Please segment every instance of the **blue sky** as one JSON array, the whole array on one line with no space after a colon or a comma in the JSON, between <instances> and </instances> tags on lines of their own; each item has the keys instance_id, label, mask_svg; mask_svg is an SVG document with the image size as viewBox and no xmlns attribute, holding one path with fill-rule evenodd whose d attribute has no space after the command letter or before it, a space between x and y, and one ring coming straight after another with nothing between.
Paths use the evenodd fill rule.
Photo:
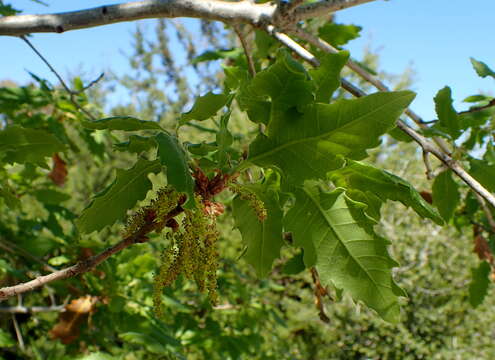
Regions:
<instances>
[{"instance_id":1,"label":"blue sky","mask_svg":"<svg viewBox=\"0 0 495 360\"><path fill-rule=\"evenodd\" d=\"M495 83L493 79L480 79L473 71L469 61L471 56L495 68L495 49L493 45L495 4L494 0L478 0L469 2L458 0L398 0L386 1L380 0L338 12L337 21L341 23L353 23L363 27L362 37L351 42L348 47L353 57L358 58L366 45L379 50L381 68L393 73L401 73L407 66L412 66L417 75L413 89L418 95L412 107L427 120L435 117L432 98L439 89L446 85L452 86L456 108L461 111L467 106L460 101L467 96L481 91L492 93ZM128 69L128 61L122 54L130 51L131 33L136 25L132 23L123 23L59 34L37 34L32 37L32 41L62 74L83 73L88 81L109 68L118 73L125 73ZM56 82L44 65L20 39L6 37L0 37L0 79L9 79L22 83L29 81L28 70ZM118 1L86 0L48 0L49 8L26 0L15 0L14 5L28 13L40 13L64 11L122 2ZM145 24L152 22L146 19Z\"/></svg>"}]
</instances>

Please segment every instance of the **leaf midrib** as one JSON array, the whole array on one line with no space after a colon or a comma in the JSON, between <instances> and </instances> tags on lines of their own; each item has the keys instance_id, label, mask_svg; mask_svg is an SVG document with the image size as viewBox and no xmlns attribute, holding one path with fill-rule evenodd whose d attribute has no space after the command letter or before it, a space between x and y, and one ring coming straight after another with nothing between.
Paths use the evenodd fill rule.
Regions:
<instances>
[{"instance_id":1,"label":"leaf midrib","mask_svg":"<svg viewBox=\"0 0 495 360\"><path fill-rule=\"evenodd\" d=\"M381 105L375 108L371 111L351 121L340 127L324 133L317 136L303 138L290 141L264 153L261 154L246 160L253 163L258 160L271 155L291 146L306 142L312 142L328 136L337 131L343 130L359 121L363 118L379 111L383 108L394 103L395 102L402 99L404 96L408 96L408 94L403 94L405 95L395 98L394 100ZM269 140L273 140L271 137L265 137Z\"/></svg>"},{"instance_id":2,"label":"leaf midrib","mask_svg":"<svg viewBox=\"0 0 495 360\"><path fill-rule=\"evenodd\" d=\"M385 298L383 294L382 294L380 290L383 286L376 283L376 282L365 267L358 261L356 257L352 255L345 243L340 238L337 232L332 225L331 221L328 218L325 212L321 207L318 201L305 189L302 189L311 200L315 206L322 215L335 237L342 245L346 250L348 254L353 260L364 272L373 284L380 294L385 303ZM343 195L338 195L341 196Z\"/></svg>"}]
</instances>

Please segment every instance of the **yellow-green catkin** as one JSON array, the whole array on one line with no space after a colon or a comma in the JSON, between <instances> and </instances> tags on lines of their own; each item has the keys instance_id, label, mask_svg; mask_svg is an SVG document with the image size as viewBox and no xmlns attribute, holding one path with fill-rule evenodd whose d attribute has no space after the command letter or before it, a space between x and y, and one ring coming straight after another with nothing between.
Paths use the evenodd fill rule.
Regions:
<instances>
[{"instance_id":1,"label":"yellow-green catkin","mask_svg":"<svg viewBox=\"0 0 495 360\"><path fill-rule=\"evenodd\" d=\"M236 194L243 200L247 201L249 205L255 212L259 220L263 222L267 216L267 211L265 207L264 202L258 198L258 197L254 192L247 188L241 185L237 184L233 184L228 187L232 192Z\"/></svg>"},{"instance_id":2,"label":"yellow-green catkin","mask_svg":"<svg viewBox=\"0 0 495 360\"><path fill-rule=\"evenodd\" d=\"M166 217L167 214L177 206L180 195L176 190L169 186L167 186L158 190L156 197L152 199L149 205L142 207L131 216L129 218L126 225L123 236L126 237L131 236L139 230L146 222L146 214L152 211L156 214L156 218L158 222ZM156 230L161 230L165 225L165 221L163 221L158 225Z\"/></svg>"},{"instance_id":3,"label":"yellow-green catkin","mask_svg":"<svg viewBox=\"0 0 495 360\"><path fill-rule=\"evenodd\" d=\"M165 286L170 286L176 279L178 275L182 273L187 278L195 281L200 292L208 291L209 299L212 304L216 304L218 300L217 289L217 277L218 259L217 242L219 234L216 227L216 220L214 215L209 215L201 199L198 195L196 198L197 207L193 210L186 209L181 223L181 228L176 232L168 233L172 240L169 247L162 256L162 264L158 273L155 277L154 300L155 309L159 315L161 312L161 294Z\"/></svg>"}]
</instances>

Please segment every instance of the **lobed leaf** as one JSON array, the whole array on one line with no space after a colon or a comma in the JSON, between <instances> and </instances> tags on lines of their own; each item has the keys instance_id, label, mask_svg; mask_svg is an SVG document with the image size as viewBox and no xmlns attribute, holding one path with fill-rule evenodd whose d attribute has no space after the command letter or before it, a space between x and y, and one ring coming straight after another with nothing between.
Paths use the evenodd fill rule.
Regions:
<instances>
[{"instance_id":1,"label":"lobed leaf","mask_svg":"<svg viewBox=\"0 0 495 360\"><path fill-rule=\"evenodd\" d=\"M107 130L137 131L144 130L164 130L157 122L141 120L130 116L117 116L115 117L106 118L94 121L81 121L82 126L88 129Z\"/></svg>"},{"instance_id":2,"label":"lobed leaf","mask_svg":"<svg viewBox=\"0 0 495 360\"><path fill-rule=\"evenodd\" d=\"M168 183L174 187L177 191L185 193L189 196L184 206L187 208L195 207L194 192L195 183L190 173L185 151L179 143L177 138L165 133L161 133L155 136L156 143L158 144L158 157L161 164L167 167L167 177Z\"/></svg>"},{"instance_id":3,"label":"lobed leaf","mask_svg":"<svg viewBox=\"0 0 495 360\"><path fill-rule=\"evenodd\" d=\"M340 86L340 74L342 69L349 59L349 53L346 51L342 51L337 54L325 54L320 60L320 65L318 68L310 70L310 74L314 81L316 89L315 92L316 102L328 103L330 100L333 94Z\"/></svg>"},{"instance_id":4,"label":"lobed leaf","mask_svg":"<svg viewBox=\"0 0 495 360\"><path fill-rule=\"evenodd\" d=\"M380 217L381 204L387 200L399 201L407 207L411 207L416 213L422 217L431 219L439 225L443 223L442 219L436 210L422 198L422 197L409 182L399 177L384 170L379 169L369 164L356 161L348 160L346 166L338 170L331 173L330 177L336 186L348 189L346 194L355 200L365 203L369 207L364 211L378 221Z\"/></svg>"},{"instance_id":5,"label":"lobed leaf","mask_svg":"<svg viewBox=\"0 0 495 360\"><path fill-rule=\"evenodd\" d=\"M141 153L152 149L158 145L153 137L145 137L137 135L131 135L128 141L116 144L113 146L119 151L125 151L133 153Z\"/></svg>"},{"instance_id":6,"label":"lobed leaf","mask_svg":"<svg viewBox=\"0 0 495 360\"><path fill-rule=\"evenodd\" d=\"M6 128L0 132L0 161L4 161L8 163L32 163L46 168L46 157L50 156L54 153L64 151L65 147L55 136L43 130L24 128L17 125L13 125Z\"/></svg>"},{"instance_id":7,"label":"lobed leaf","mask_svg":"<svg viewBox=\"0 0 495 360\"><path fill-rule=\"evenodd\" d=\"M439 120L436 126L440 130L445 132L449 134L453 139L457 139L461 135L460 127L459 118L457 113L452 104L451 89L447 86L442 89L438 91L434 99L435 103L435 109Z\"/></svg>"},{"instance_id":8,"label":"lobed leaf","mask_svg":"<svg viewBox=\"0 0 495 360\"><path fill-rule=\"evenodd\" d=\"M183 113L180 119L180 123L183 124L189 121L194 120L202 121L210 118L216 114L222 107L226 105L229 99L229 96L224 94L216 94L209 92L204 95L197 98L192 108L189 112Z\"/></svg>"},{"instance_id":9,"label":"lobed leaf","mask_svg":"<svg viewBox=\"0 0 495 360\"><path fill-rule=\"evenodd\" d=\"M447 222L451 219L458 204L460 200L460 195L457 183L452 179L452 170L446 170L441 173L435 178L434 183L432 188L433 202L438 209L444 220Z\"/></svg>"},{"instance_id":10,"label":"lobed leaf","mask_svg":"<svg viewBox=\"0 0 495 360\"><path fill-rule=\"evenodd\" d=\"M94 197L92 201L76 221L76 225L81 233L89 233L100 230L106 226L112 224L116 221L122 219L125 215L127 210L133 207L137 201L144 199L147 193L151 189L152 184L148 177L149 173L158 173L162 168L158 160L150 161L140 158L133 167L127 170L117 169L116 180L105 189Z\"/></svg>"},{"instance_id":11,"label":"lobed leaf","mask_svg":"<svg viewBox=\"0 0 495 360\"><path fill-rule=\"evenodd\" d=\"M397 286L393 280L391 268L398 265L390 256L387 249L388 242L374 233L373 228L374 223L364 212L365 205L351 199L345 194L343 189L339 188L331 192L322 192L315 183L306 182L304 186L294 192L296 199L294 207L290 209L284 219L284 225L287 230L291 231L295 245L303 247L304 251L304 262L307 267L316 266L324 286L332 285L350 293L354 299L362 301L371 308L377 311L382 318L391 322L396 322L399 318L398 296L405 296L404 291Z\"/></svg>"},{"instance_id":12,"label":"lobed leaf","mask_svg":"<svg viewBox=\"0 0 495 360\"><path fill-rule=\"evenodd\" d=\"M475 308L480 305L483 301L487 294L490 281L489 276L491 269L489 264L485 261L481 262L477 268L472 268L472 279L469 288L469 301L471 305Z\"/></svg>"},{"instance_id":13,"label":"lobed leaf","mask_svg":"<svg viewBox=\"0 0 495 360\"><path fill-rule=\"evenodd\" d=\"M277 192L263 185L244 185L250 190L254 192L263 203L267 212L267 218L261 222L256 213L249 204L249 202L237 197L233 200L233 213L235 225L239 230L242 236L243 241L247 246L247 251L245 255L246 261L253 266L258 277L265 277L271 270L273 261L279 257L280 250L283 244L282 233L282 218L283 214L278 201L278 196Z\"/></svg>"},{"instance_id":14,"label":"lobed leaf","mask_svg":"<svg viewBox=\"0 0 495 360\"><path fill-rule=\"evenodd\" d=\"M474 69L479 76L483 78L489 76L493 78L495 78L495 72L486 64L471 57L470 60Z\"/></svg>"},{"instance_id":15,"label":"lobed leaf","mask_svg":"<svg viewBox=\"0 0 495 360\"><path fill-rule=\"evenodd\" d=\"M307 107L303 115L287 119L276 133L267 135L259 134L250 146L248 161L262 167L274 167L280 170L289 184L300 184L307 179L325 178L328 172L344 166L344 157L358 160L367 156L366 150L375 147L379 144L379 137L394 127L395 121L414 98L414 93L408 91L398 92L378 93L352 100L341 100L329 105L325 104L316 104Z\"/></svg>"}]
</instances>

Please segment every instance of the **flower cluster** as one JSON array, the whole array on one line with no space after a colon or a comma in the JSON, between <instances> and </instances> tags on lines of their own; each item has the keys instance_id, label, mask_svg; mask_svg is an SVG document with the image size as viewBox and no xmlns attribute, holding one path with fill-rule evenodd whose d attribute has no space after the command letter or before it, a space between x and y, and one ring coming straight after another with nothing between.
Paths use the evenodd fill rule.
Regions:
<instances>
[{"instance_id":1,"label":"flower cluster","mask_svg":"<svg viewBox=\"0 0 495 360\"><path fill-rule=\"evenodd\" d=\"M216 247L219 234L216 227L216 216L207 211L201 197L196 196L197 208L193 210L185 209L181 226L174 231L167 234L172 242L162 255L160 270L155 276L154 287L154 303L157 315L161 315L161 295L163 288L171 285L181 273L187 278L196 282L199 291L203 292L207 290L212 304L217 304L217 280L216 273L218 266L218 253Z\"/></svg>"},{"instance_id":2,"label":"flower cluster","mask_svg":"<svg viewBox=\"0 0 495 360\"><path fill-rule=\"evenodd\" d=\"M229 190L236 194L243 200L247 201L249 205L255 212L257 216L260 221L264 221L267 216L267 211L262 200L261 201L254 192L248 188L244 186L234 183L229 186Z\"/></svg>"}]
</instances>

